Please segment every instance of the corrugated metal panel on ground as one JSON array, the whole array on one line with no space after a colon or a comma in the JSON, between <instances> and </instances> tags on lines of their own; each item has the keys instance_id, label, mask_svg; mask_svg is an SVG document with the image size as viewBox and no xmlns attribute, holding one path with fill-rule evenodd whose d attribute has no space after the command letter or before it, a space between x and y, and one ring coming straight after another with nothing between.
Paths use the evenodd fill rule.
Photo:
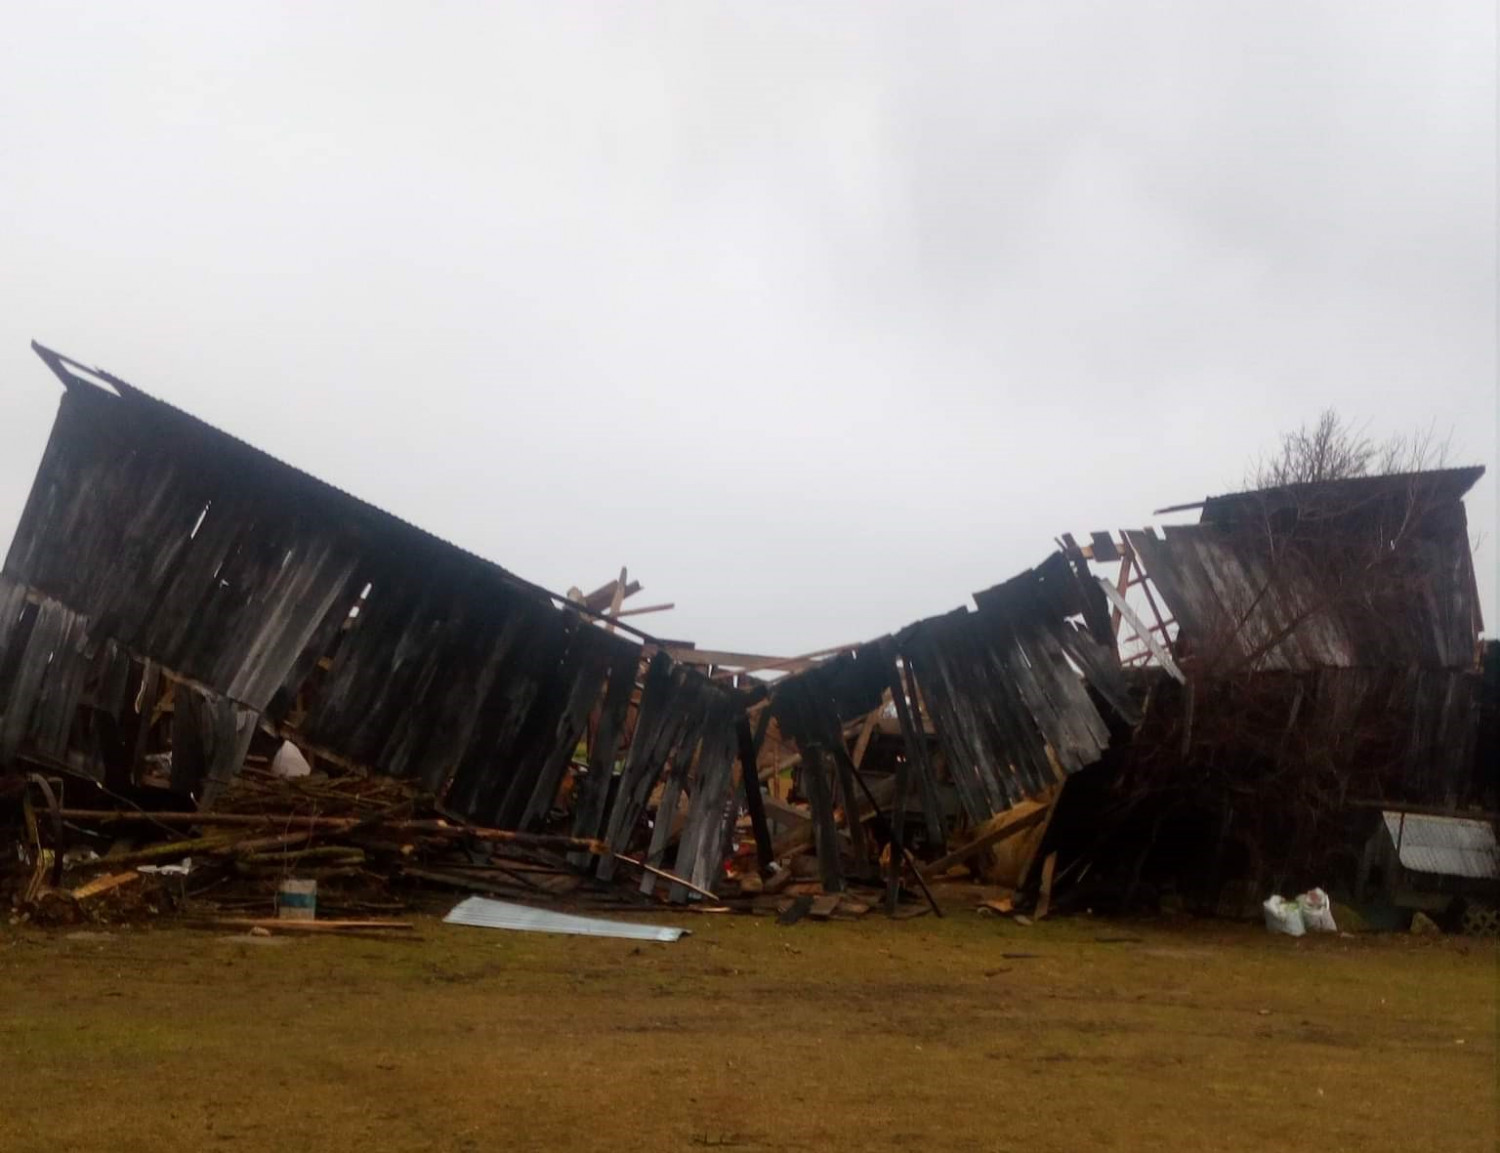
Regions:
<instances>
[{"instance_id":1,"label":"corrugated metal panel on ground","mask_svg":"<svg viewBox=\"0 0 1500 1153\"><path fill-rule=\"evenodd\" d=\"M446 923L529 932L539 932L662 942L674 942L691 931L685 929L579 916L482 897L471 897L458 904L444 919Z\"/></svg>"}]
</instances>

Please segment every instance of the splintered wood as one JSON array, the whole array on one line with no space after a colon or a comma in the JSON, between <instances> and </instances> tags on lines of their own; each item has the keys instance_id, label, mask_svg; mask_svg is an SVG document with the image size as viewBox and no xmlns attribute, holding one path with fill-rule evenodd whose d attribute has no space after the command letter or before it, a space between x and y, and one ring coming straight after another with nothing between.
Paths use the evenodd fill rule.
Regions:
<instances>
[{"instance_id":1,"label":"splintered wood","mask_svg":"<svg viewBox=\"0 0 1500 1153\"><path fill-rule=\"evenodd\" d=\"M632 891L627 878L612 884L590 880L569 867L563 853L614 854L605 840L477 827L448 820L411 786L391 779L317 774L282 780L261 769L249 768L222 794L214 812L179 813L121 809L57 809L55 815L83 835L107 830L114 841L107 853L68 861L66 876L89 877L65 892L79 908L126 887L150 890L131 905L116 904L98 915L128 916L133 909L179 907L186 911L272 908L278 884L289 877L320 882L319 909L356 912L419 902L432 890L473 891L531 901L583 899L634 908L650 902ZM624 862L711 901L714 893L666 870L617 854ZM352 930L390 926L318 921ZM166 873L144 874L137 868L171 864ZM131 839L166 838L136 849Z\"/></svg>"}]
</instances>

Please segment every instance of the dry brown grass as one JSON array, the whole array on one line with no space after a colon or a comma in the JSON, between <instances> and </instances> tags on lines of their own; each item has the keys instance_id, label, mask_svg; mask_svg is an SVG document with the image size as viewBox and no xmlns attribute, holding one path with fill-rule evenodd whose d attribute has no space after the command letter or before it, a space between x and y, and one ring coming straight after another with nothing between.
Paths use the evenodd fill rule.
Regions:
<instances>
[{"instance_id":1,"label":"dry brown grass","mask_svg":"<svg viewBox=\"0 0 1500 1153\"><path fill-rule=\"evenodd\" d=\"M752 1150L1418 1150L1493 1150L1496 1146L1496 953L1491 946L1398 938L1284 939L1225 925L1127 927L1082 918L1024 929L957 910L946 920L778 926L766 919L683 916L696 935L672 946L423 925L420 944L308 938L268 947L173 927L115 932L103 940L12 930L0 935L0 1150L37 1151L503 1150L646 1151L724 1147Z\"/></svg>"}]
</instances>

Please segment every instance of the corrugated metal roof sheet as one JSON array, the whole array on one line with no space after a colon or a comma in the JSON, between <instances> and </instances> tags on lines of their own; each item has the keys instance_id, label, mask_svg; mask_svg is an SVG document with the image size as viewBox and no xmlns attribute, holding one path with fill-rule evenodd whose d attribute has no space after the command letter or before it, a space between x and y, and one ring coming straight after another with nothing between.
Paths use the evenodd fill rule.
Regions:
<instances>
[{"instance_id":1,"label":"corrugated metal roof sheet","mask_svg":"<svg viewBox=\"0 0 1500 1153\"><path fill-rule=\"evenodd\" d=\"M534 932L544 932L666 942L673 942L690 931L680 928L616 921L569 914L481 897L471 897L457 905L444 919L446 923Z\"/></svg>"},{"instance_id":2,"label":"corrugated metal roof sheet","mask_svg":"<svg viewBox=\"0 0 1500 1153\"><path fill-rule=\"evenodd\" d=\"M1385 811L1383 818L1393 844L1398 846L1400 863L1404 868L1417 872L1478 879L1500 879L1500 851L1493 826L1486 821Z\"/></svg>"}]
</instances>

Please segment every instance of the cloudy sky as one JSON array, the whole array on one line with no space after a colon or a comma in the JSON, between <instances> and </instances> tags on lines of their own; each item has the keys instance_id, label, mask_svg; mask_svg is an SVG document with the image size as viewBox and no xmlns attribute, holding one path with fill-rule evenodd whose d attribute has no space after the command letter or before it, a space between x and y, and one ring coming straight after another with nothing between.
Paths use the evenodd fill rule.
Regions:
<instances>
[{"instance_id":1,"label":"cloudy sky","mask_svg":"<svg viewBox=\"0 0 1500 1153\"><path fill-rule=\"evenodd\" d=\"M1329 404L1381 434L1431 423L1453 432L1453 457L1492 468L1469 502L1491 634L1496 631L1496 29L1492 2L1309 3L625 4L6 4L0 67L0 542L9 540L49 428L59 389L27 347L32 337L114 372L290 461L553 588L603 583L623 565L677 611L642 622L707 646L793 653L866 637L944 609L1045 556L1056 533L1149 524L1153 508L1240 486L1247 458Z\"/></svg>"}]
</instances>

